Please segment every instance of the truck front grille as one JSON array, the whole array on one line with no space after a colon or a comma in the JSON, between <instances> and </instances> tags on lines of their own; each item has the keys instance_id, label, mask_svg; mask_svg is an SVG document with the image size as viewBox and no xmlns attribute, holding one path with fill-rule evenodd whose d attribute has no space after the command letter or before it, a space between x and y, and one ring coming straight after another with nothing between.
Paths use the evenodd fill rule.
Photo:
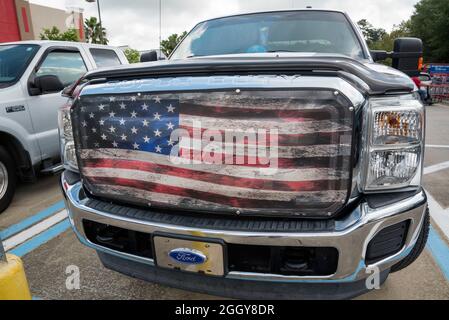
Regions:
<instances>
[{"instance_id":1,"label":"truck front grille","mask_svg":"<svg viewBox=\"0 0 449 320\"><path fill-rule=\"evenodd\" d=\"M351 176L351 154L353 122L353 114L349 100L332 90L264 89L189 92L99 95L83 95L74 107L73 120L79 164L85 187L94 196L131 204L194 212L208 212L222 214L327 217L335 215L347 200Z\"/></svg>"}]
</instances>

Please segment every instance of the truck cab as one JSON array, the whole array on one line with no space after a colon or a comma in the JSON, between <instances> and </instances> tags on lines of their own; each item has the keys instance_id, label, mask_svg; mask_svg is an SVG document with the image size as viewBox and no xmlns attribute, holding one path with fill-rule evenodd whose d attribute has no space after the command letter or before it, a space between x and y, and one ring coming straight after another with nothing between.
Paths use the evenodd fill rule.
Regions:
<instances>
[{"instance_id":1,"label":"truck cab","mask_svg":"<svg viewBox=\"0 0 449 320\"><path fill-rule=\"evenodd\" d=\"M17 177L23 180L33 180L37 173L55 171L60 165L60 155L57 118L57 110L65 101L60 92L64 87L69 85L87 72L99 68L127 64L127 60L120 48L72 42L42 41L25 41L0 44L0 212L7 208L13 196Z\"/></svg>"},{"instance_id":2,"label":"truck cab","mask_svg":"<svg viewBox=\"0 0 449 320\"><path fill-rule=\"evenodd\" d=\"M82 243L96 250L105 267L131 276L179 288L235 298L263 299L330 298L350 298L372 289L370 278L382 285L390 273L404 269L420 255L426 243L429 227L426 195L421 185L424 145L424 109L410 76L417 73L423 45L418 38L397 39L394 52L370 51L358 29L347 14L338 11L310 9L253 13L223 17L201 22L184 38L167 61L158 61L155 54L146 54L146 64L89 72L71 93L67 104L60 112L63 155L66 170L61 177L61 185L73 229ZM388 57L393 58L394 69L375 62Z\"/></svg>"}]
</instances>

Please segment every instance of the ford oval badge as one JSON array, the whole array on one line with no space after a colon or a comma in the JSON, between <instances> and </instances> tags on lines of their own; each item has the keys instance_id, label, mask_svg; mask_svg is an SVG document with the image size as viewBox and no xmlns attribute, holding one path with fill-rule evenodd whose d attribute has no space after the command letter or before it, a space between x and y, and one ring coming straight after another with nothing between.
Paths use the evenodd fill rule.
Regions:
<instances>
[{"instance_id":1,"label":"ford oval badge","mask_svg":"<svg viewBox=\"0 0 449 320\"><path fill-rule=\"evenodd\" d=\"M190 264L197 265L205 263L207 260L207 256L201 252L197 250L186 248L178 248L170 251L169 254L170 258L179 263L186 264Z\"/></svg>"}]
</instances>

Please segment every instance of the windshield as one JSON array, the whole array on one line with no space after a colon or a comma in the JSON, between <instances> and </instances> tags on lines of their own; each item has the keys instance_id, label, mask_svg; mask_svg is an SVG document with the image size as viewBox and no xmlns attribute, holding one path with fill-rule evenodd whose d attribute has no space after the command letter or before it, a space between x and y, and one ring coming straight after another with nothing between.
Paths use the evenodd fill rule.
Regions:
<instances>
[{"instance_id":1,"label":"windshield","mask_svg":"<svg viewBox=\"0 0 449 320\"><path fill-rule=\"evenodd\" d=\"M21 76L39 48L39 45L32 45L28 44L26 45L18 44L20 45L13 44L15 45L0 45L0 88L16 82Z\"/></svg>"},{"instance_id":2,"label":"windshield","mask_svg":"<svg viewBox=\"0 0 449 320\"><path fill-rule=\"evenodd\" d=\"M345 15L337 12L303 11L293 11L291 12L282 12L264 13L235 16L211 20L198 24L181 43L171 57L171 59L181 59L196 56L249 53L278 52L298 52L319 53L342 54L357 59L365 59L361 45L353 29Z\"/></svg>"}]
</instances>

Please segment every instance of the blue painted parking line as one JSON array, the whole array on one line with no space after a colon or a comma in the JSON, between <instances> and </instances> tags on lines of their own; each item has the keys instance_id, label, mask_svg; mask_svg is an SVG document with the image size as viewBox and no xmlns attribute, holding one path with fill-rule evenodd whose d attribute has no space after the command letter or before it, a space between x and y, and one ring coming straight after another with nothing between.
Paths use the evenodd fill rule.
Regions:
<instances>
[{"instance_id":1,"label":"blue painted parking line","mask_svg":"<svg viewBox=\"0 0 449 320\"><path fill-rule=\"evenodd\" d=\"M11 226L0 232L0 239L6 239L13 235L18 233L24 230L40 221L45 219L63 209L64 209L64 202L60 201L34 215L27 218L23 220L18 223Z\"/></svg>"},{"instance_id":2,"label":"blue painted parking line","mask_svg":"<svg viewBox=\"0 0 449 320\"><path fill-rule=\"evenodd\" d=\"M70 227L70 222L67 218L43 232L37 235L33 238L25 242L19 246L18 246L9 252L15 255L21 257L34 250L57 236L65 231Z\"/></svg>"},{"instance_id":3,"label":"blue painted parking line","mask_svg":"<svg viewBox=\"0 0 449 320\"><path fill-rule=\"evenodd\" d=\"M437 264L444 275L447 281L449 282L449 248L445 241L441 238L435 229L431 225L430 229L428 242L427 246Z\"/></svg>"}]
</instances>

